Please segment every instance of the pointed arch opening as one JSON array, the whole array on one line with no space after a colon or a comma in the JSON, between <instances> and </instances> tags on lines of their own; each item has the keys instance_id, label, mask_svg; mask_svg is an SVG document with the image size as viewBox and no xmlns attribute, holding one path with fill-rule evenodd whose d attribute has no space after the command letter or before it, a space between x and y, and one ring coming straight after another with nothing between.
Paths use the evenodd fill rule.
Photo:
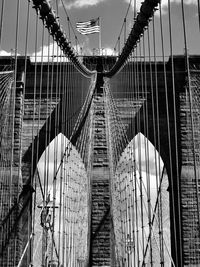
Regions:
<instances>
[{"instance_id":1,"label":"pointed arch opening","mask_svg":"<svg viewBox=\"0 0 200 267\"><path fill-rule=\"evenodd\" d=\"M37 169L34 177L35 183L35 192L33 200L32 217L34 232L32 259L34 266L48 266L49 263L61 266L76 266L78 262L86 262L89 248L88 239L89 210L88 209L88 191L89 187L87 175L85 167L80 155L76 149L64 135L59 134L49 145L43 153L37 165Z\"/></svg>"},{"instance_id":2,"label":"pointed arch opening","mask_svg":"<svg viewBox=\"0 0 200 267\"><path fill-rule=\"evenodd\" d=\"M158 152L148 139L139 132L132 140L125 149L121 156L116 169L114 179L112 182L112 207L115 242L115 250L117 266L163 266L162 264L169 266L173 261L171 255L170 218L168 183L168 178L164 164Z\"/></svg>"}]
</instances>

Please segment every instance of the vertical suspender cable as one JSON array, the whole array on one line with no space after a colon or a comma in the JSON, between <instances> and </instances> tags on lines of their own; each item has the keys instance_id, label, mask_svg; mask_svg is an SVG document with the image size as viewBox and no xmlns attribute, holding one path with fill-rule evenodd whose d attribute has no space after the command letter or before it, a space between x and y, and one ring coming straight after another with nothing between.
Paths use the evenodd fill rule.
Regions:
<instances>
[{"instance_id":1,"label":"vertical suspender cable","mask_svg":"<svg viewBox=\"0 0 200 267\"><path fill-rule=\"evenodd\" d=\"M148 54L149 50L147 46L147 53L145 43L147 42L148 44L148 38L146 42L145 41L145 36L143 36L143 46L144 64L144 90L145 104L144 102L145 107L144 110L145 110L144 114L145 122L146 127L145 128L146 131L145 134L148 140L149 140L149 118L150 114L148 114L148 109L149 105L148 100L148 91L147 93L148 86L147 65L146 57L150 58L149 57ZM149 144L147 140L145 138L144 143L145 157L146 161L145 165L146 177L146 182L149 178L150 180L149 171L150 171L149 164ZM146 247L146 249L144 255L143 263L145 264L146 252L149 245L147 242ZM150 248L151 250L151 238L150 233L149 231ZM147 202L148 200L148 194L147 196ZM150 255L151 257L151 253L150 251Z\"/></svg>"},{"instance_id":2,"label":"vertical suspender cable","mask_svg":"<svg viewBox=\"0 0 200 267\"><path fill-rule=\"evenodd\" d=\"M54 90L54 77L55 59L54 51L55 49L55 42L53 38L52 39L52 43L53 41L52 48L52 58L51 71L50 94L50 113L54 108L54 114L53 114L55 117L55 109L57 108L57 104L55 98L53 88ZM53 120L55 124L56 119L56 116L55 118L55 119L53 118L51 113L50 114L49 133L49 138L48 143L50 143L51 139L52 132L52 128L54 132L55 130L55 125L53 126ZM51 232L51 236L50 253L50 259L52 262L53 256L53 251L54 247L53 246L53 242L54 236L52 232ZM50 148L49 146L48 157L49 166L50 168ZM49 169L48 167L47 172L48 172L47 177L50 178L50 174ZM52 220L54 221L54 206L53 208L54 202L52 206L53 212L53 218ZM49 186L54 182L49 179ZM53 232L54 226L53 227L54 222L53 221L52 224L52 230ZM52 103L55 102L55 107L52 107ZM49 189L49 197L50 195L50 187ZM55 155L54 154L54 150L51 154ZM53 146L54 148L54 143ZM54 195L54 190L53 193Z\"/></svg>"},{"instance_id":3,"label":"vertical suspender cable","mask_svg":"<svg viewBox=\"0 0 200 267\"><path fill-rule=\"evenodd\" d=\"M120 35L118 38L118 57L120 54Z\"/></svg>"},{"instance_id":4,"label":"vertical suspender cable","mask_svg":"<svg viewBox=\"0 0 200 267\"><path fill-rule=\"evenodd\" d=\"M63 201L62 210L62 217L63 215L62 222L62 241L61 239L62 245L62 249L61 253L62 257L62 263L64 267L65 265L65 251L66 249L64 243L65 245L65 235L66 231L65 229L66 203L66 158L63 163L63 184L62 203ZM66 124L67 124L65 108L66 106L66 85L65 80L66 82L67 68L67 64L65 61L64 56L63 59L63 70L62 77L63 75L62 83L63 81L62 90L62 100L61 98L62 104L62 133L66 133ZM63 143L64 149L67 145L67 140L64 136L64 145ZM61 152L64 153L64 151Z\"/></svg>"},{"instance_id":5,"label":"vertical suspender cable","mask_svg":"<svg viewBox=\"0 0 200 267\"><path fill-rule=\"evenodd\" d=\"M190 73L189 62L188 48L187 41L186 29L185 16L184 4L183 0L181 0L182 21L183 25L183 30L185 50L186 70L188 81L188 94L189 98L190 118L191 127L192 139L192 151L194 167L194 176L196 187L196 193L197 205L197 209L198 225L200 229L200 210L199 187L199 183L198 179L196 161L195 150L195 146L194 142L195 138L194 127L194 123L193 104L192 92L191 83ZM198 234L199 236L200 239L200 230Z\"/></svg>"},{"instance_id":6,"label":"vertical suspender cable","mask_svg":"<svg viewBox=\"0 0 200 267\"><path fill-rule=\"evenodd\" d=\"M58 218L59 223L58 236L58 252L59 260L58 258L59 264L61 261L61 225L62 219L61 221L62 211L62 204L63 206L62 200L63 182L63 164L62 164L60 172L60 176L59 197L59 209L58 213L59 220ZM63 56L61 51L60 57L61 55L60 66L60 78L59 76L60 84L60 90L59 88L60 94L60 104L62 100L61 94L62 96L61 88L62 90L62 85L63 79L62 81L63 61ZM63 136L62 134L60 142L60 148L59 157L61 160L63 153L63 147L64 143ZM60 115L60 120L59 125L61 129L61 133L62 132L63 124L62 125L63 113L63 108L61 104Z\"/></svg>"},{"instance_id":7,"label":"vertical suspender cable","mask_svg":"<svg viewBox=\"0 0 200 267\"><path fill-rule=\"evenodd\" d=\"M168 0L168 12L169 32L169 40L170 48L171 62L172 82L173 99L174 119L174 128L175 144L175 148L176 158L175 156L176 162L176 169L177 183L177 187L179 191L177 192L178 194L178 216L179 220L180 246L181 249L182 245L181 226L181 215L180 192L179 173L179 160L178 149L177 124L176 99L175 76L174 78L174 55L173 48L172 29L171 9L171 5L170 0ZM183 258L182 251L182 249L180 250L180 256L181 260Z\"/></svg>"},{"instance_id":8,"label":"vertical suspender cable","mask_svg":"<svg viewBox=\"0 0 200 267\"><path fill-rule=\"evenodd\" d=\"M13 186L12 181L13 183L12 179L13 173L13 169L12 169L14 164L13 159L14 161L14 133L15 115L15 98L16 94L17 78L17 63L18 45L18 39L19 23L19 19L20 5L20 1L18 0L17 3L17 15L16 20L15 37L15 64L14 69L15 73L14 80L13 100L13 109L12 120L13 118L12 125L12 137L11 158L11 175L10 173L11 181L11 187ZM11 190L11 195L10 199L12 202L13 195L12 197L12 192ZM17 192L18 194L19 185L17 187ZM18 200L18 196L17 194L17 198Z\"/></svg>"},{"instance_id":9,"label":"vertical suspender cable","mask_svg":"<svg viewBox=\"0 0 200 267\"><path fill-rule=\"evenodd\" d=\"M124 19L124 45L126 42L126 16Z\"/></svg>"},{"instance_id":10,"label":"vertical suspender cable","mask_svg":"<svg viewBox=\"0 0 200 267\"><path fill-rule=\"evenodd\" d=\"M71 38L70 29L70 23L69 16L67 17L68 25L68 34L69 42L71 42Z\"/></svg>"},{"instance_id":11,"label":"vertical suspender cable","mask_svg":"<svg viewBox=\"0 0 200 267\"><path fill-rule=\"evenodd\" d=\"M31 164L31 169L30 173L31 177L30 176L31 182L31 186L34 188L35 192L33 199L33 205L31 229L33 237L32 240L33 247L34 243L34 238L35 232L34 234L35 228L35 223L34 225L35 219L36 200L36 182L34 185L34 172L33 168L34 156L34 131L35 123L36 105L36 89L37 71L37 52L38 34L38 13L36 14L35 27L35 59L34 78L34 85L33 83L34 90L33 95L34 93L33 104L33 109L32 128L32 139Z\"/></svg>"},{"instance_id":12,"label":"vertical suspender cable","mask_svg":"<svg viewBox=\"0 0 200 267\"><path fill-rule=\"evenodd\" d=\"M41 119L41 103L42 105L41 99L42 95L43 77L43 61L44 51L43 47L44 43L44 23L42 26L42 41L41 50L42 48L41 55L41 61L40 66L38 66L40 71L39 76L39 94L38 94L36 89L36 97L38 98L39 95L39 98L36 102L38 106L38 113L37 111L38 116L37 121L38 119L37 124L34 128L36 128L36 136L39 136ZM38 163L39 159L39 150L40 142L39 138L37 138L36 151L34 151L36 159L36 164ZM43 207L44 209L45 193L45 188L43 188L42 197L43 203ZM35 179L38 178L40 183L41 183L39 174L39 170L37 176ZM42 248L43 250L43 245L44 239L43 241L44 236L42 236ZM38 60L39 62L39 58L37 55L37 50L35 52ZM37 200L37 190L35 194L36 195L35 197ZM35 226L35 218L33 218L34 220L33 222ZM33 175L35 175L34 172ZM43 231L45 231L44 228ZM37 170L37 165L36 168ZM42 259L43 261L43 256ZM35 171L34 169L33 171ZM45 186L45 183L44 184ZM42 263L43 265L43 262Z\"/></svg>"},{"instance_id":13,"label":"vertical suspender cable","mask_svg":"<svg viewBox=\"0 0 200 267\"><path fill-rule=\"evenodd\" d=\"M139 227L138 222L139 218L138 212L139 214L138 207L138 201L137 196L138 192L137 187L137 173L135 169L134 176L135 174L134 180L135 184L134 185L134 189L135 197L134 195L135 201L135 213L136 229L136 233L137 253L136 251L137 259L137 265L140 266L140 254L139 241L140 243L139 236ZM137 65L136 63L137 57L136 59L137 55L135 52L134 59L134 63L133 61L134 67L134 72L135 94L134 98L137 99L138 82L137 79L137 68L136 70ZM134 156L136 159L136 154L135 149L134 147ZM135 131L134 129L134 134L138 134Z\"/></svg>"},{"instance_id":14,"label":"vertical suspender cable","mask_svg":"<svg viewBox=\"0 0 200 267\"><path fill-rule=\"evenodd\" d=\"M54 245L54 241L56 237L55 232L55 226L56 220L55 222L56 216L56 203L57 185L58 181L57 180L57 176L59 175L59 171L56 175L57 165L57 152L58 140L57 136L58 132L58 122L59 110L59 106L60 106L58 101L59 97L58 93L59 79L59 48L56 44L56 71L55 76L56 74L55 89L55 95L56 93L55 100L56 104L55 115L54 129L53 129L55 137L53 147L53 182L52 180L53 186L53 208L52 206L53 211L52 230L52 235L51 254L51 261L55 260L54 259L54 249L55 249Z\"/></svg>"},{"instance_id":15,"label":"vertical suspender cable","mask_svg":"<svg viewBox=\"0 0 200 267\"><path fill-rule=\"evenodd\" d=\"M147 169L147 177L146 181L147 185L147 192L148 210L149 227L150 245L150 263L152 267L153 265L153 258L152 251L153 253L152 244L152 233L151 216L152 218L151 209L151 197L150 178L149 159L150 152L149 149L149 144L147 141L146 145L147 151L146 150L148 160L147 161L148 166ZM154 142L156 141L155 138L155 112L154 108L153 89L153 79L152 72L151 53L150 38L149 27L147 30L148 54L149 62L149 68L150 74L149 72L150 77L150 81L151 97L152 112L151 116L153 117L153 138Z\"/></svg>"},{"instance_id":16,"label":"vertical suspender cable","mask_svg":"<svg viewBox=\"0 0 200 267\"><path fill-rule=\"evenodd\" d=\"M48 201L48 179L47 175L48 161L48 154L49 150L48 143L48 125L46 122L45 133L45 146L46 148L44 152L44 161L43 180L44 195L43 202L43 209L47 209ZM48 120L49 106L49 90L50 70L50 64L49 60L50 56L50 36L48 33L48 38L47 43L48 47L47 56L47 76L46 95L46 121ZM42 234L42 244L43 242L42 249L42 265L45 265L46 256L47 244L48 233L46 229L44 228L43 227Z\"/></svg>"},{"instance_id":17,"label":"vertical suspender cable","mask_svg":"<svg viewBox=\"0 0 200 267\"><path fill-rule=\"evenodd\" d=\"M143 128L144 126L143 133L145 137L147 137L147 120L146 116L147 112L146 111L147 101L145 93L146 91L146 74L145 55L144 36L143 34L142 39L142 40L139 47L140 47L140 62L141 68L140 66L141 76L141 94L142 102L144 101L146 102L142 103L144 106L142 115L143 117ZM143 138L144 146L145 154L144 152L145 160L147 163L146 154L146 139L147 138ZM145 243L145 232L143 228L144 228L144 217L142 221L142 225L143 239ZM144 183L141 178L140 183L140 190L142 193L143 196L143 183ZM142 264L145 262L145 252L143 247ZM144 199L141 204L142 212L143 216L144 214L144 206L143 208ZM142 54L143 56L143 61L142 58Z\"/></svg>"},{"instance_id":18,"label":"vertical suspender cable","mask_svg":"<svg viewBox=\"0 0 200 267\"><path fill-rule=\"evenodd\" d=\"M11 133L12 131L11 147L11 157L10 176L10 208L13 203L11 202L16 199L17 203L18 202L19 194L19 180L18 178L17 191L17 195L15 196L16 193L14 189L16 185L14 180L14 185L13 182L13 176L14 156L14 134L15 128L14 130L15 124L15 99L16 95L17 77L17 64L18 44L18 39L19 23L20 3L20 1L18 0L17 3L17 8L16 10L17 14L16 19L15 38L15 66L14 68L15 74L14 78L13 91L12 95L13 99L12 122L12 126ZM16 250L18 243L16 238L15 237L14 246L14 257L13 261L14 265L17 263L18 259L18 254Z\"/></svg>"},{"instance_id":19,"label":"vertical suspender cable","mask_svg":"<svg viewBox=\"0 0 200 267\"><path fill-rule=\"evenodd\" d=\"M134 179L136 179L136 169L135 150L135 142L133 142L133 146L131 146L132 160L133 164L132 171L133 172L132 177L132 183L133 191L132 195L133 209L132 215L133 225L133 229L134 247L134 257L133 261L135 266L137 263L137 235L136 222L135 203L135 183ZM135 76L133 75L134 71L134 54L132 51L131 56L131 84L133 87L133 91L131 91L131 100L135 102L134 91L135 86L136 88L135 80ZM132 131L132 136L135 136L135 129L131 129ZM133 110L131 113L131 119L134 115L134 110L132 109Z\"/></svg>"},{"instance_id":20,"label":"vertical suspender cable","mask_svg":"<svg viewBox=\"0 0 200 267\"><path fill-rule=\"evenodd\" d=\"M136 158L138 159L137 161L138 181L139 179L138 186L138 214L140 211L139 218L139 229L143 223L143 205L142 186L142 181L143 177L142 176L141 153L141 117L140 110L138 110L137 121L137 130L136 134L137 134L135 138L136 138L137 146L137 154ZM140 97L141 97L140 93L140 89L142 85L141 78L140 68L139 64L140 60L140 45L139 42L135 50L136 64L136 100L139 105L140 105ZM143 239L139 241L142 243L142 247L141 249L142 251L140 257L144 254L144 229L141 229L142 233L141 239ZM140 231L140 229L137 230ZM138 52L139 49L139 54Z\"/></svg>"},{"instance_id":21,"label":"vertical suspender cable","mask_svg":"<svg viewBox=\"0 0 200 267\"><path fill-rule=\"evenodd\" d=\"M200 30L200 0L197 0L198 14L198 18L199 28L199 32Z\"/></svg>"},{"instance_id":22,"label":"vertical suspender cable","mask_svg":"<svg viewBox=\"0 0 200 267\"><path fill-rule=\"evenodd\" d=\"M140 41L139 46L139 55L140 61L139 59L140 69L140 73L141 89L141 93L140 97L141 99L139 102L141 101L141 105L143 105L144 95L144 77L143 70L142 53L142 45ZM142 249L143 249L142 257L144 258L144 244L145 240L144 233L144 215L143 204L144 198L143 194L142 181L143 178L141 174L140 182L140 186L141 202L141 225L142 237L143 245ZM142 144L144 141L144 139L141 135L140 138L140 143L139 156L140 162L142 159ZM143 118L143 126L141 127L144 127L144 135L146 135L146 120L145 113L144 109L142 114ZM142 175L142 165L140 171ZM142 138L142 142L141 140ZM141 125L141 122L140 123Z\"/></svg>"},{"instance_id":23,"label":"vertical suspender cable","mask_svg":"<svg viewBox=\"0 0 200 267\"><path fill-rule=\"evenodd\" d=\"M44 38L44 25L42 25L42 44L41 61L40 72L39 89L39 101L37 101L38 109L38 113L37 124L36 129L37 127L36 135L39 136L40 127L41 113L41 101L42 93L43 77L43 56L44 50L43 52ZM36 151L33 152L36 153L36 164L38 163L39 159L39 150L40 142L39 138L37 138ZM37 91L36 94L37 96ZM39 176L38 178L40 179ZM34 169L33 171L35 171ZM34 176L34 173L33 174Z\"/></svg>"},{"instance_id":24,"label":"vertical suspender cable","mask_svg":"<svg viewBox=\"0 0 200 267\"><path fill-rule=\"evenodd\" d=\"M3 28L4 12L4 1L6 0L2 0L1 11L0 26L0 52L1 50L1 44L2 40Z\"/></svg>"},{"instance_id":25,"label":"vertical suspender cable","mask_svg":"<svg viewBox=\"0 0 200 267\"><path fill-rule=\"evenodd\" d=\"M22 149L22 140L23 134L22 136L23 129L23 125L24 109L24 105L26 89L26 85L27 69L27 58L28 45L29 35L29 31L30 7L30 1L28 1L27 6L27 12L26 25L25 44L25 53L24 72L24 81L22 97L23 97L22 110L21 130L20 146L19 151L23 150ZM29 205L28 216L28 238L30 241L30 238L32 235L31 231L32 211L32 195L31 198ZM32 250L31 244L32 246L31 242L29 242L30 243L29 245L27 255L28 253L27 260L27 266L29 261L31 262L32 260L32 254L31 250ZM21 164L21 160L20 158L20 162ZM20 167L21 169L21 166Z\"/></svg>"},{"instance_id":26,"label":"vertical suspender cable","mask_svg":"<svg viewBox=\"0 0 200 267\"><path fill-rule=\"evenodd\" d=\"M160 262L161 266L164 266L164 258L163 237L163 233L162 204L162 191L161 189L159 194L159 189L161 186L161 172L160 145L160 113L159 109L158 88L158 78L157 65L156 44L156 38L155 21L155 17L153 17L153 47L154 47L153 51L155 74L155 92L156 110L156 114L155 118L157 122L157 126L155 129L156 133L157 131L156 144L155 142L158 152L158 156L156 150L157 149L154 149L155 161L156 181L156 187L160 197L160 203L158 200L158 222L159 232L160 252ZM158 165L157 167L157 163L158 161Z\"/></svg>"},{"instance_id":27,"label":"vertical suspender cable","mask_svg":"<svg viewBox=\"0 0 200 267\"><path fill-rule=\"evenodd\" d=\"M172 208L173 218L172 218L174 226L173 224L172 228L173 227L175 243L175 254L176 258L175 260L177 267L178 265L178 254L177 237L176 220L175 215L174 190L173 172L172 165L172 160L171 141L170 131L169 118L169 111L168 92L167 81L166 72L165 59L163 34L162 15L162 10L161 3L159 7L160 13L160 24L161 40L162 56L164 71L164 76L165 96L166 106L167 124L168 144L169 157L170 173L169 173L171 181L169 182L171 182ZM181 259L180 259L181 261L183 260Z\"/></svg>"}]
</instances>

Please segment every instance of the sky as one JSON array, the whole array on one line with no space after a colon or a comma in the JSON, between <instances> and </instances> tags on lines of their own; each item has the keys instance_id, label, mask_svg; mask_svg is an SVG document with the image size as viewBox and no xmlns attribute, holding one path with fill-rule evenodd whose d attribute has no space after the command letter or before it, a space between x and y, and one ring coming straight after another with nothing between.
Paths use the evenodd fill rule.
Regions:
<instances>
[{"instance_id":1,"label":"sky","mask_svg":"<svg viewBox=\"0 0 200 267\"><path fill-rule=\"evenodd\" d=\"M50 4L56 9L56 5L58 8L59 18L63 29L68 35L68 29L67 16L63 7L62 2L64 3L67 12L72 26L78 38L78 41L85 54L91 54L93 50L99 47L99 38L98 34L87 35L87 36L79 34L76 30L76 22L89 20L93 18L101 17L101 31L102 47L107 54L112 53L121 29L130 0L51 0ZM0 54L10 53L11 49L15 49L16 17L17 1L10 0L6 0L5 3L3 25L3 29L1 41ZM187 35L189 54L200 54L200 37L198 25L198 21L197 0L184 0ZM172 30L174 54L183 54L184 51L183 38L182 16L181 11L180 0L170 0L171 6ZM26 21L27 13L27 0L20 0L20 11L18 37L18 53L22 56L25 52ZM39 26L39 32L37 46L35 43L36 38L35 31L35 10L31 8L30 17L28 51L29 55L41 51L42 41L42 33L41 20ZM162 4L164 40L167 55L169 53L169 42L168 19L167 0L163 0ZM133 23L133 10L134 0L129 11L127 19L127 36ZM157 35L157 39L160 39L159 19L159 11L157 11L157 15L155 17L155 22ZM46 54L47 54L47 34L46 32L44 42ZM137 9L139 10L141 0L137 1ZM160 46L158 43L157 53L161 54ZM72 45L76 46L73 42L73 38L72 37ZM2 4L2 0L0 0L0 8ZM71 29L71 38L73 35ZM124 38L122 34L122 39Z\"/></svg>"}]
</instances>

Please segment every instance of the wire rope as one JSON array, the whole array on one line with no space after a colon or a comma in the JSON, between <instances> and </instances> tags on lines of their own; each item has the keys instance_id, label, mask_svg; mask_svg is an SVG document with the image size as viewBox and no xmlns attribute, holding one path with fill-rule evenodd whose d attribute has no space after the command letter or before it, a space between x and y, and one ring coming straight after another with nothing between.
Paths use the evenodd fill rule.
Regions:
<instances>
[{"instance_id":1,"label":"wire rope","mask_svg":"<svg viewBox=\"0 0 200 267\"><path fill-rule=\"evenodd\" d=\"M174 236L175 244L179 244L177 242L177 235L175 211L175 201L174 203L175 198L174 193L175 193L174 188L173 174L172 163L171 138L169 120L169 108L168 91L167 78L166 73L166 69L164 57L165 56L164 47L163 25L162 16L162 8L160 4L160 28L161 40L161 44L163 59L163 69L164 81L165 95L166 109L167 129L168 144L169 162L169 173L170 179L171 193L172 205L173 223L172 227L174 232ZM178 267L178 247L179 246L175 245L175 262Z\"/></svg>"},{"instance_id":2,"label":"wire rope","mask_svg":"<svg viewBox=\"0 0 200 267\"><path fill-rule=\"evenodd\" d=\"M182 25L183 23L183 38L185 50L185 65L188 82L188 90L190 115L191 132L192 138L192 152L194 171L195 187L196 191L197 207L198 225L200 225L200 215L199 189L198 191L199 186L197 170L197 166L195 152L195 143L194 145L195 139L195 133L193 107L193 97L192 93L191 80L189 62L188 47L187 40L186 25L185 16L185 12L184 3L185 2L181 1ZM198 234L200 237L200 232Z\"/></svg>"},{"instance_id":3,"label":"wire rope","mask_svg":"<svg viewBox=\"0 0 200 267\"><path fill-rule=\"evenodd\" d=\"M4 0L2 0L1 9L1 14L0 19L1 17L0 22L0 48L1 50L1 45L2 37L3 27L4 13L4 7L5 3L4 5Z\"/></svg>"}]
</instances>

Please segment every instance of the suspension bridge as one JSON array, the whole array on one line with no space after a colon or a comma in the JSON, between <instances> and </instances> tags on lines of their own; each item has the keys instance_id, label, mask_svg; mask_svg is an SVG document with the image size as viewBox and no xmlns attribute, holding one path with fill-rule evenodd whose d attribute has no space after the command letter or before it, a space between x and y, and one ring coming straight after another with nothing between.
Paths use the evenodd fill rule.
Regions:
<instances>
[{"instance_id":1,"label":"suspension bridge","mask_svg":"<svg viewBox=\"0 0 200 267\"><path fill-rule=\"evenodd\" d=\"M0 54L5 48L5 39L10 34L5 24L8 17L15 32L12 45L13 49L11 53L0 56L0 267L84 267L91 266L118 267L151 266L200 266L200 191L199 187L200 141L200 51L190 54L190 35L192 31L198 48L200 44L200 5L199 0L192 1L196 11L195 16L191 17L194 26L192 30L188 28L185 16L188 6L187 1L179 0L177 4L182 22L180 32L173 34L172 1L146 0L137 8L136 1L130 1L117 42L112 55L87 55L81 50L64 1L32 0L17 0L11 11L8 5L9 1L1 0L0 25ZM67 17L68 29L65 33L61 25L60 4L62 4ZM175 53L175 44L176 34L180 40L181 53ZM28 51L30 46L35 46L35 53L30 55ZM19 47L20 40L24 47L23 53ZM128 18L131 26L128 33Z\"/></svg>"}]
</instances>

